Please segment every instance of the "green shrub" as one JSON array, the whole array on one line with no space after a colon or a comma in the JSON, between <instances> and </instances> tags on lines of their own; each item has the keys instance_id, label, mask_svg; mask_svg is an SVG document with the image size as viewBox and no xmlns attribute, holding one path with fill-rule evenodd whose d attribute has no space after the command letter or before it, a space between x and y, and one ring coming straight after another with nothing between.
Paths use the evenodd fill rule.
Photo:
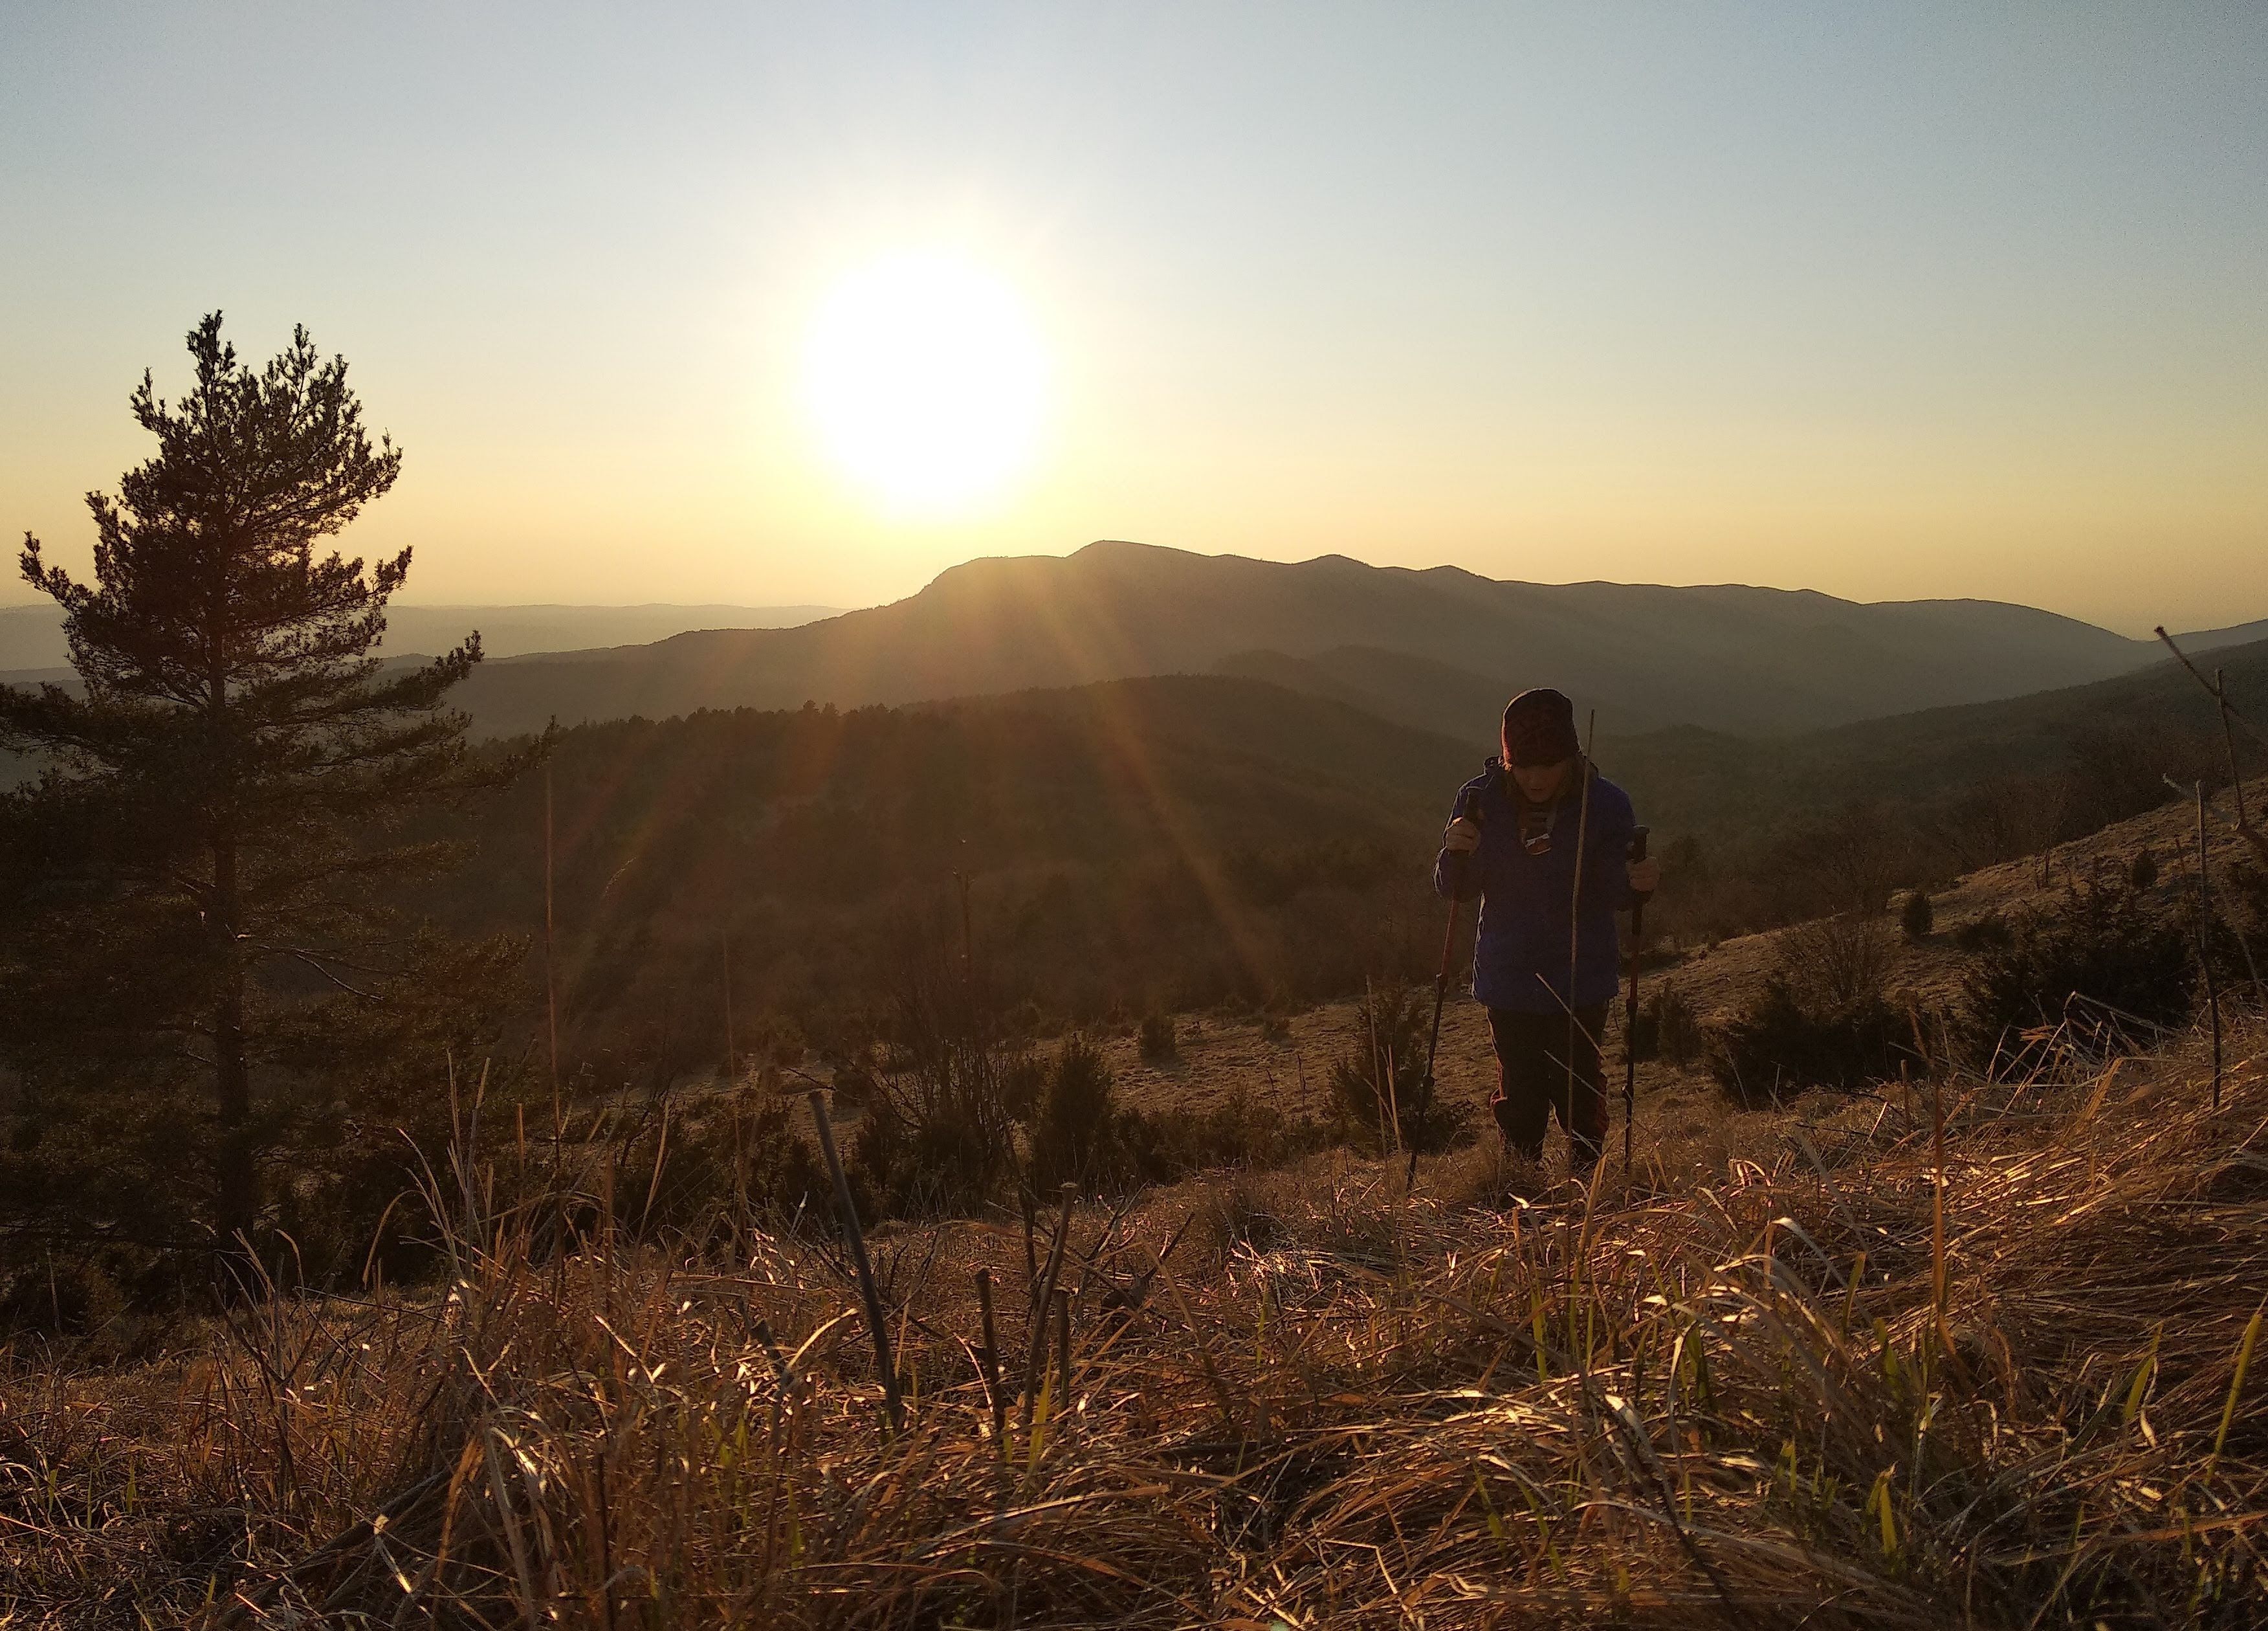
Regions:
<instances>
[{"instance_id":1,"label":"green shrub","mask_svg":"<svg viewBox=\"0 0 2268 1631\"><path fill-rule=\"evenodd\" d=\"M2029 1044L2070 1021L2094 1050L2135 1045L2153 1029L2180 1022L2190 1014L2196 959L2186 926L2165 911L2152 909L2128 883L2071 885L2058 909L2028 911L2008 921L2007 939L1978 947L1964 979L1962 1040L1977 1068L2028 1069L2036 1051Z\"/></svg>"},{"instance_id":2,"label":"green shrub","mask_svg":"<svg viewBox=\"0 0 2268 1631\"><path fill-rule=\"evenodd\" d=\"M1020 1120L1028 1117L1044 1076L1027 1043L1002 1031L990 1007L963 981L933 978L911 981L901 991L892 1037L874 1075L872 1097L853 1142L853 1161L887 1213L904 1217L971 1213L1005 1192L1017 1169L1016 1132Z\"/></svg>"},{"instance_id":3,"label":"green shrub","mask_svg":"<svg viewBox=\"0 0 2268 1631\"><path fill-rule=\"evenodd\" d=\"M1075 1036L1067 1040L1048 1078L1031 1136L1031 1166L1035 1185L1042 1194L1068 1181L1089 1191L1110 1178L1124 1161L1118 1142L1113 1074L1101 1051L1085 1037Z\"/></svg>"},{"instance_id":4,"label":"green shrub","mask_svg":"<svg viewBox=\"0 0 2268 1631\"><path fill-rule=\"evenodd\" d=\"M1901 1064L1913 1059L1910 1020L1886 995L1887 947L1880 921L1862 914L1850 913L1798 926L1780 937L1778 961L1759 996L1707 1038L1705 1063L1725 1091L1745 1106L1761 1107L1815 1086L1848 1089L1897 1074Z\"/></svg>"},{"instance_id":5,"label":"green shrub","mask_svg":"<svg viewBox=\"0 0 2268 1631\"><path fill-rule=\"evenodd\" d=\"M1705 1041L1702 1026L1689 1000L1678 987L1666 983L1657 987L1640 1009L1630 1043L1639 1060L1664 1058L1681 1068L1690 1066L1702 1054Z\"/></svg>"},{"instance_id":6,"label":"green shrub","mask_svg":"<svg viewBox=\"0 0 2268 1631\"><path fill-rule=\"evenodd\" d=\"M1370 993L1357 1010L1358 1040L1354 1050L1334 1063L1329 1080L1336 1126L1344 1141L1375 1154L1403 1147L1430 1153L1447 1148L1462 1126L1463 1115L1440 1099L1427 1073L1431 1005L1425 994L1415 989L1387 988Z\"/></svg>"},{"instance_id":7,"label":"green shrub","mask_svg":"<svg viewBox=\"0 0 2268 1631\"><path fill-rule=\"evenodd\" d=\"M1896 1075L1901 1062L1913 1059L1905 1016L1880 998L1844 1007L1820 1007L1808 1002L1781 978L1769 978L1762 996L1709 1037L1705 1059L1712 1075L1737 1102L1749 1108L1764 1107L1814 1086L1849 1089Z\"/></svg>"},{"instance_id":8,"label":"green shrub","mask_svg":"<svg viewBox=\"0 0 2268 1631\"><path fill-rule=\"evenodd\" d=\"M1308 1118L1289 1119L1276 1106L1255 1102L1241 1083L1219 1101L1202 1108L1183 1106L1152 1111L1130 1111L1119 1115L1114 1133L1129 1175L1145 1183L1173 1183L1199 1172L1223 1168L1260 1168L1275 1166L1330 1146L1334 1131Z\"/></svg>"}]
</instances>

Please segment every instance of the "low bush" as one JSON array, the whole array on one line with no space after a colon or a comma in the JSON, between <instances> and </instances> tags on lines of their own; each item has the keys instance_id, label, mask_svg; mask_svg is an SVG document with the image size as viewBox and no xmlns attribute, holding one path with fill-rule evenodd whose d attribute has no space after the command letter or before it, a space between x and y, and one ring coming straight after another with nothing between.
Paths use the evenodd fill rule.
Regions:
<instances>
[{"instance_id":1,"label":"low bush","mask_svg":"<svg viewBox=\"0 0 2268 1631\"><path fill-rule=\"evenodd\" d=\"M1920 941L1929 937L1934 929L1934 914L1933 903L1925 889L1916 887L1907 894L1901 913L1901 930L1909 941Z\"/></svg>"},{"instance_id":2,"label":"low bush","mask_svg":"<svg viewBox=\"0 0 2268 1631\"><path fill-rule=\"evenodd\" d=\"M1085 1037L1069 1037L1048 1077L1031 1135L1030 1164L1034 1185L1042 1194L1068 1181L1090 1192L1124 1164L1114 1103L1114 1076L1101 1051Z\"/></svg>"},{"instance_id":3,"label":"low bush","mask_svg":"<svg viewBox=\"0 0 2268 1631\"><path fill-rule=\"evenodd\" d=\"M1151 1013L1141 1021L1138 1035L1138 1048L1142 1058L1154 1062L1171 1059L1178 1053L1179 1039L1172 1016L1162 1013Z\"/></svg>"},{"instance_id":4,"label":"low bush","mask_svg":"<svg viewBox=\"0 0 2268 1631\"><path fill-rule=\"evenodd\" d=\"M1640 1008L1631 1038L1631 1050L1639 1060L1664 1058L1681 1068L1689 1067L1701 1057L1706 1041L1701 1023L1689 1000L1678 987L1666 983L1659 986Z\"/></svg>"},{"instance_id":5,"label":"low bush","mask_svg":"<svg viewBox=\"0 0 2268 1631\"><path fill-rule=\"evenodd\" d=\"M1355 1049L1334 1063L1329 1080L1336 1127L1344 1141L1374 1154L1403 1147L1430 1154L1449 1147L1462 1126L1462 1113L1440 1098L1427 1072L1432 1007L1425 993L1410 988L1387 988L1370 993L1355 1013L1358 1037Z\"/></svg>"},{"instance_id":6,"label":"low bush","mask_svg":"<svg viewBox=\"0 0 2268 1631\"><path fill-rule=\"evenodd\" d=\"M1184 1106L1153 1111L1130 1111L1118 1117L1115 1133L1130 1177L1145 1183L1172 1183L1211 1168L1270 1168L1330 1146L1333 1131L1308 1118L1289 1118L1276 1106L1255 1101L1240 1083L1219 1101L1201 1108Z\"/></svg>"},{"instance_id":7,"label":"low bush","mask_svg":"<svg viewBox=\"0 0 2268 1631\"><path fill-rule=\"evenodd\" d=\"M1808 1000L1783 978L1770 978L1762 994L1734 1020L1710 1035L1705 1054L1708 1070L1727 1092L1746 1108L1763 1108L1813 1086L1850 1089L1897 1075L1900 1064L1914 1060L1908 1017L1879 995L1845 1006L1823 1006Z\"/></svg>"},{"instance_id":8,"label":"low bush","mask_svg":"<svg viewBox=\"0 0 2268 1631\"><path fill-rule=\"evenodd\" d=\"M2073 882L2055 908L2027 911L2007 920L2006 938L1977 946L1964 981L1961 1038L1971 1062L1980 1068L2030 1068L2041 1038L2070 1022L2092 1051L2131 1045L2156 1028L2178 1023L2190 1014L2196 973L2193 943L2183 925L2124 882Z\"/></svg>"},{"instance_id":9,"label":"low bush","mask_svg":"<svg viewBox=\"0 0 2268 1631\"><path fill-rule=\"evenodd\" d=\"M852 1159L886 1211L898 1216L932 1216L973 1212L1006 1191L1018 1171L1017 1133L1034 1111L1046 1073L1027 1043L1004 1032L981 993L950 978L910 981L900 993L898 1016L863 1120L852 1141Z\"/></svg>"},{"instance_id":10,"label":"low bush","mask_svg":"<svg viewBox=\"0 0 2268 1631\"><path fill-rule=\"evenodd\" d=\"M1910 1019L1886 993L1887 940L1879 920L1855 913L1796 926L1781 936L1778 962L1759 993L1735 1018L1707 1037L1706 1067L1723 1089L1744 1107L1761 1107L1815 1086L1847 1089L1896 1075L1902 1065L1915 1061Z\"/></svg>"}]
</instances>

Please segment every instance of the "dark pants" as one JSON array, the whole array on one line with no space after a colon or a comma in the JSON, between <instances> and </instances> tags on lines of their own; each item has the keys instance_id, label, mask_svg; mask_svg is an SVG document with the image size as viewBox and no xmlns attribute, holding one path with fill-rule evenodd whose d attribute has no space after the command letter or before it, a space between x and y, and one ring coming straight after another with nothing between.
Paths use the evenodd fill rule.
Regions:
<instances>
[{"instance_id":1,"label":"dark pants","mask_svg":"<svg viewBox=\"0 0 2268 1631\"><path fill-rule=\"evenodd\" d=\"M1608 1128L1599 1044L1607 1016L1604 1004L1575 1009L1572 1076L1569 1068L1570 1022L1566 1014L1530 1014L1491 1007L1488 1014L1500 1082L1490 1107L1508 1146L1533 1159L1540 1159L1551 1114L1555 1110L1571 1140L1571 1170L1586 1172L1599 1160Z\"/></svg>"}]
</instances>

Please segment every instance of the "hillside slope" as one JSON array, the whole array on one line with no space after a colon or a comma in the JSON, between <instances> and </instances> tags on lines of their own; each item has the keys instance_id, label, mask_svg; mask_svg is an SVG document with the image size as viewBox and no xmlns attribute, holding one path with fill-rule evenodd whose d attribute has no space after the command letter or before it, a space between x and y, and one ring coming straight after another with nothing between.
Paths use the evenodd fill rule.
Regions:
<instances>
[{"instance_id":1,"label":"hillside slope","mask_svg":"<svg viewBox=\"0 0 2268 1631\"><path fill-rule=\"evenodd\" d=\"M1489 746L1389 723L1346 703L1229 676L1167 676L891 709L712 712L662 721L611 721L568 730L555 761L561 935L577 1034L666 1052L721 1045L721 945L729 937L748 1003L810 1017L876 1004L892 970L959 940L955 878L969 880L976 942L985 963L1048 1012L1092 1015L1160 1005L1343 995L1371 974L1425 974L1440 942L1427 869L1449 793L1476 770ZM2107 818L2161 801L2159 770L2213 771L2221 752L2210 712L2186 675L2162 668L2064 692L1763 743L1685 730L1601 744L1605 771L1631 786L1660 840L1695 835L1720 871L1768 869L1777 838L1861 796L1918 819L2018 771L2085 772L2091 742L2124 743L2119 764L2100 766ZM460 928L526 927L541 922L539 793L526 786L474 822L483 858L436 899ZM2222 654L2236 698L2268 702L2268 643ZM1690 895L1664 904L1666 927L1701 904Z\"/></svg>"},{"instance_id":2,"label":"hillside slope","mask_svg":"<svg viewBox=\"0 0 2268 1631\"><path fill-rule=\"evenodd\" d=\"M1785 733L1922 707L1993 698L2112 675L2152 660L2147 646L2078 621L2019 606L1961 600L1861 605L1813 592L1744 587L1499 582L1454 568L1378 568L1337 556L1287 565L1106 541L1066 556L976 560L946 572L914 597L789 631L687 633L651 646L489 664L467 687L464 698L486 734L613 717L661 717L707 707L887 705L1156 674L1204 672L1256 652L1307 662L1354 646L1423 659L1457 674L1445 705L1395 715L1434 728L1470 729L1467 691L1503 692L1543 682L1579 693L1620 732L1678 723L1746 734Z\"/></svg>"},{"instance_id":3,"label":"hillside slope","mask_svg":"<svg viewBox=\"0 0 2268 1631\"><path fill-rule=\"evenodd\" d=\"M2225 753L2211 703L2191 677L2169 660L2114 678L1995 701L1903 713L1768 742L1688 728L1603 741L1599 756L1608 773L1626 783L1665 829L1728 839L1854 801L1921 804L2004 779L2078 770L2103 779L2124 778L2155 788L2161 772L2211 782L2226 777ZM2255 720L2268 721L2268 639L2213 651L2213 664L2225 672L2233 704ZM2255 749L2239 740L2248 767L2258 764Z\"/></svg>"}]
</instances>

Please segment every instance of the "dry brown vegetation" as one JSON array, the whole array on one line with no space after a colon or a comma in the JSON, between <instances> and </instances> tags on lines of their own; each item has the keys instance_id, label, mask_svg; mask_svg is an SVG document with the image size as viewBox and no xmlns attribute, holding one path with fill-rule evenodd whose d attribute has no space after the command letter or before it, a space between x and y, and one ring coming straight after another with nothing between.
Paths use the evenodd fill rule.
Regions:
<instances>
[{"instance_id":1,"label":"dry brown vegetation","mask_svg":"<svg viewBox=\"0 0 2268 1631\"><path fill-rule=\"evenodd\" d=\"M0 1389L0 1597L20 1623L828 1625L1754 1623L1837 1625L2256 1623L2268 1451L2253 1353L2268 1256L2268 1068L2241 1045L2215 1114L2196 1052L1856 1101L1825 1122L1752 1119L1746 1148L1646 1148L1646 1185L1509 1203L1484 1153L1428 1162L1405 1194L1399 1167L1326 1156L1300 1170L1193 1185L1071 1222L1070 1325L1030 1339L1022 1232L976 1223L887 1235L875 1244L908 1394L906 1429L889 1433L854 1302L823 1244L734 1224L703 1239L631 1240L600 1223L570 1251L541 1251L560 1199L498 1200L507 1173L448 1172L427 1197L454 1258L446 1295L273 1302L247 1310L174 1358L122 1371L19 1349ZM988 1397L970 1273L999 1284L1003 1391Z\"/></svg>"}]
</instances>

